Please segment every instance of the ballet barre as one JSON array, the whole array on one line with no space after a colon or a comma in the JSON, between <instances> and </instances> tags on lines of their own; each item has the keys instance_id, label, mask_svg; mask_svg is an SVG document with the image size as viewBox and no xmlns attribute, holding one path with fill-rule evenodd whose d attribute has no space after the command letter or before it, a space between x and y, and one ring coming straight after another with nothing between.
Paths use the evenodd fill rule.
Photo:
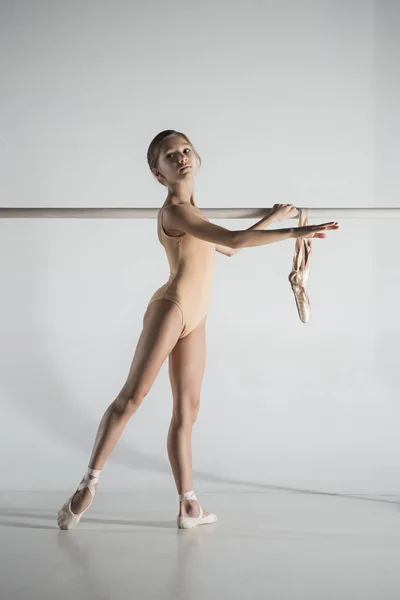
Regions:
<instances>
[{"instance_id":1,"label":"ballet barre","mask_svg":"<svg viewBox=\"0 0 400 600\"><path fill-rule=\"evenodd\" d=\"M151 208L134 208L130 207L118 208L97 208L69 207L55 208L45 207L23 208L4 207L0 209L0 218L85 218L89 219L100 218L112 219L116 218L125 219L147 219L156 218L158 212L161 207ZM342 219L387 219L400 218L400 208L341 208L308 208L308 218L328 221ZM213 219L260 219L267 215L270 210L269 208L200 208L205 217ZM289 219L298 219L298 212Z\"/></svg>"}]
</instances>

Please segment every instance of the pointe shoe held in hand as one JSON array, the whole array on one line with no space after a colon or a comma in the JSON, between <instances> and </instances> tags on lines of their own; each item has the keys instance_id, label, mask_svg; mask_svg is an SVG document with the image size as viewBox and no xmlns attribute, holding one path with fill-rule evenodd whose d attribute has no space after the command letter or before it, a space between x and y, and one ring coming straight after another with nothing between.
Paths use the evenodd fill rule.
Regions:
<instances>
[{"instance_id":1,"label":"pointe shoe held in hand","mask_svg":"<svg viewBox=\"0 0 400 600\"><path fill-rule=\"evenodd\" d=\"M308 323L311 313L311 307L309 298L306 289L306 287L310 271L312 243L310 238L297 238L295 244L295 249L293 261L292 270L288 278L292 288L294 295L299 316L303 323ZM299 209L299 228L308 225L308 209Z\"/></svg>"}]
</instances>

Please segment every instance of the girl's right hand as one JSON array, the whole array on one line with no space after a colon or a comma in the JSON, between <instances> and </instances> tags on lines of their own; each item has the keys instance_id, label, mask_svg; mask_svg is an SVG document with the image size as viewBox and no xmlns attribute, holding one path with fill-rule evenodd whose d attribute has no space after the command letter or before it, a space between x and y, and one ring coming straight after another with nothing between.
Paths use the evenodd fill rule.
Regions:
<instances>
[{"instance_id":1,"label":"girl's right hand","mask_svg":"<svg viewBox=\"0 0 400 600\"><path fill-rule=\"evenodd\" d=\"M293 230L293 238L326 238L327 236L325 232L329 230L336 230L340 228L338 222L329 222L324 224L316 225L312 225L295 228Z\"/></svg>"}]
</instances>

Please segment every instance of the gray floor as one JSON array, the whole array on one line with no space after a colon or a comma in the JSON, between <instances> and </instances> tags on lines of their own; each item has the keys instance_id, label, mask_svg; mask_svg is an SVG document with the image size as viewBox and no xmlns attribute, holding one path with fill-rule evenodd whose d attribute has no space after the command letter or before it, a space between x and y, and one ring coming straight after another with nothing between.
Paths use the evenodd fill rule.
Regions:
<instances>
[{"instance_id":1,"label":"gray floor","mask_svg":"<svg viewBox=\"0 0 400 600\"><path fill-rule=\"evenodd\" d=\"M400 507L396 498L368 499L306 493L261 492L197 493L204 508L219 515L219 522L189 530L178 530L175 525L178 503L172 493L99 493L76 529L67 532L58 530L55 519L58 508L66 498L62 493L2 493L0 503L0 600L114 599L200 600L243 599L394 600L400 598Z\"/></svg>"}]
</instances>

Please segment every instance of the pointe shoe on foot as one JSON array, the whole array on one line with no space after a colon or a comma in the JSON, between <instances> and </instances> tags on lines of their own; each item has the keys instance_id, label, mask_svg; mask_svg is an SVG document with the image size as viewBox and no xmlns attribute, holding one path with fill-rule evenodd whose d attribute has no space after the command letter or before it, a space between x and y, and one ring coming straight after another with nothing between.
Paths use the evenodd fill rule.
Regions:
<instances>
[{"instance_id":1,"label":"pointe shoe on foot","mask_svg":"<svg viewBox=\"0 0 400 600\"><path fill-rule=\"evenodd\" d=\"M311 239L305 238L296 238L292 270L288 278L290 282L295 299L300 320L304 323L308 322L310 318L311 310L310 300L306 291L306 287L310 271L312 246ZM299 209L299 228L308 225L308 209Z\"/></svg>"},{"instance_id":2,"label":"pointe shoe on foot","mask_svg":"<svg viewBox=\"0 0 400 600\"><path fill-rule=\"evenodd\" d=\"M199 525L210 524L216 522L218 519L216 515L212 513L210 513L204 516L204 511L199 503L199 513L197 517L177 516L177 522L178 528L186 529L195 527ZM187 492L180 495L180 500L197 500L196 496L194 492Z\"/></svg>"},{"instance_id":3,"label":"pointe shoe on foot","mask_svg":"<svg viewBox=\"0 0 400 600\"><path fill-rule=\"evenodd\" d=\"M98 483L99 477L101 470L88 469L87 472L74 493L61 508L58 513L57 520L60 529L65 530L74 528L79 522L82 516L93 502L96 490L94 486ZM71 509L71 503L76 493L84 488L88 488L92 496L90 503L83 511L78 514L74 514ZM93 475L92 479L89 475Z\"/></svg>"}]
</instances>

